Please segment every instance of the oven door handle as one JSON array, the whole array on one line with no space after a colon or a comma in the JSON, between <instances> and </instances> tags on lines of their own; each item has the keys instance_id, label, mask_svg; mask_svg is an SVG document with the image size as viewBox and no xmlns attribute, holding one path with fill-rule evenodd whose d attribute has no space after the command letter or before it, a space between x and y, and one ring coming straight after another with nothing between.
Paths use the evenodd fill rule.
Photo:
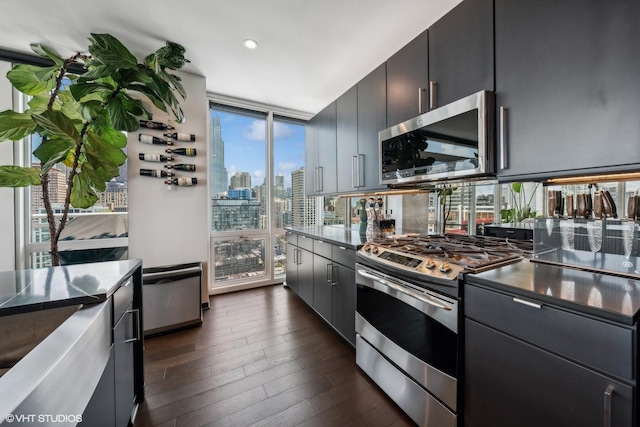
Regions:
<instances>
[{"instance_id":1,"label":"oven door handle","mask_svg":"<svg viewBox=\"0 0 640 427\"><path fill-rule=\"evenodd\" d=\"M452 307L448 305L442 303L433 298L416 293L409 290L408 289L389 280L370 273L366 270L358 269L357 271L359 275L373 280L381 283L399 292L407 295L420 301L432 306L449 311L451 311ZM363 284L363 286L372 287L366 284Z\"/></svg>"}]
</instances>

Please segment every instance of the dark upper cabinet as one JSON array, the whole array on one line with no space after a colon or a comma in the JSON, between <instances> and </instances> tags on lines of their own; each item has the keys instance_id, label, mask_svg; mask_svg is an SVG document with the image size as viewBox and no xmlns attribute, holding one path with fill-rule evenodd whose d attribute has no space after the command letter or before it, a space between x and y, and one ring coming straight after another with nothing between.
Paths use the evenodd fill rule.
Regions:
<instances>
[{"instance_id":1,"label":"dark upper cabinet","mask_svg":"<svg viewBox=\"0 0 640 427\"><path fill-rule=\"evenodd\" d=\"M305 189L308 196L331 194L335 194L337 190L336 163L336 102L333 102L315 116L311 121L310 125L311 129L306 133L307 139L305 143Z\"/></svg>"},{"instance_id":2,"label":"dark upper cabinet","mask_svg":"<svg viewBox=\"0 0 640 427\"><path fill-rule=\"evenodd\" d=\"M385 110L386 87L384 65L375 70L356 85L343 94L336 102L337 118L337 180L338 192L342 194L356 191L371 190L387 188L379 184L379 173L378 132L386 127Z\"/></svg>"},{"instance_id":3,"label":"dark upper cabinet","mask_svg":"<svg viewBox=\"0 0 640 427\"><path fill-rule=\"evenodd\" d=\"M386 64L381 64L357 84L357 130L359 173L357 177L359 190L375 190L387 187L379 183L379 172L378 133L387 127L387 83Z\"/></svg>"},{"instance_id":4,"label":"dark upper cabinet","mask_svg":"<svg viewBox=\"0 0 640 427\"><path fill-rule=\"evenodd\" d=\"M388 126L393 126L426 112L428 96L429 76L429 46L428 33L426 30L387 60L387 85L386 89L387 121Z\"/></svg>"},{"instance_id":5,"label":"dark upper cabinet","mask_svg":"<svg viewBox=\"0 0 640 427\"><path fill-rule=\"evenodd\" d=\"M358 106L357 85L345 92L336 102L337 114L337 178L338 192L343 193L351 192L358 189L357 167L360 166L356 163L358 152L358 133L357 110Z\"/></svg>"},{"instance_id":6,"label":"dark upper cabinet","mask_svg":"<svg viewBox=\"0 0 640 427\"><path fill-rule=\"evenodd\" d=\"M640 80L637 73L640 68L640 27L637 23L640 12L640 2L633 0L620 0L613 3L596 0L570 0L559 2L548 1L534 2L522 0L495 0L496 105L498 117L498 178L504 181L623 171L637 169L640 162L640 121L637 116L640 105Z\"/></svg>"},{"instance_id":7,"label":"dark upper cabinet","mask_svg":"<svg viewBox=\"0 0 640 427\"><path fill-rule=\"evenodd\" d=\"M493 0L464 0L429 28L428 45L428 73L430 84L428 108L431 109L442 106L482 90L494 91L494 61Z\"/></svg>"}]
</instances>

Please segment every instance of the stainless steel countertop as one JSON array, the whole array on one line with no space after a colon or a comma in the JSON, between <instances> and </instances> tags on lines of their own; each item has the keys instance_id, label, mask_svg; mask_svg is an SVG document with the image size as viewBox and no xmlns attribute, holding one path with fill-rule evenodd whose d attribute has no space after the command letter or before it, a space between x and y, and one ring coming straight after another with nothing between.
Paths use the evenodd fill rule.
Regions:
<instances>
[{"instance_id":1,"label":"stainless steel countertop","mask_svg":"<svg viewBox=\"0 0 640 427\"><path fill-rule=\"evenodd\" d=\"M611 275L596 273L532 262L526 259L517 263L480 273L464 275L469 283L482 285L492 288L578 312L628 325L636 323L640 314L640 281Z\"/></svg>"},{"instance_id":2,"label":"stainless steel countertop","mask_svg":"<svg viewBox=\"0 0 640 427\"><path fill-rule=\"evenodd\" d=\"M0 316L22 313L56 307L103 302L109 298L132 272L143 265L140 259L129 260L102 262L37 269L0 272Z\"/></svg>"}]
</instances>

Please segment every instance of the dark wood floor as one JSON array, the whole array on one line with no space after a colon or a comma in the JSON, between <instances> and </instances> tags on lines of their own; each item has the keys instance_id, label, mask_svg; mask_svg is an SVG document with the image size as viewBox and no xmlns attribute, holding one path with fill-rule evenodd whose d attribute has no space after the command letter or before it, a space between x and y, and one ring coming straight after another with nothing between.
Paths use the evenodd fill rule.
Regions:
<instances>
[{"instance_id":1,"label":"dark wood floor","mask_svg":"<svg viewBox=\"0 0 640 427\"><path fill-rule=\"evenodd\" d=\"M267 287L211 297L211 309L204 312L202 327L145 340L146 401L139 408L135 426L268 426L412 426L413 422L355 365L355 351L291 291L281 285Z\"/></svg>"}]
</instances>

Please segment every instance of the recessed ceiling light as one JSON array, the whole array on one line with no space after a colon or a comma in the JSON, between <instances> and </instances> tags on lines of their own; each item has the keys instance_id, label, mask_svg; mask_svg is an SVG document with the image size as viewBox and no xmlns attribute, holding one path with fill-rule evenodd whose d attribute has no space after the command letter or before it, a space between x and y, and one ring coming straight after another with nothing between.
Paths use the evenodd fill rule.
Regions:
<instances>
[{"instance_id":1,"label":"recessed ceiling light","mask_svg":"<svg viewBox=\"0 0 640 427\"><path fill-rule=\"evenodd\" d=\"M250 49L255 49L258 47L258 43L255 40L251 39L245 39L243 43L245 47L246 47Z\"/></svg>"}]
</instances>

